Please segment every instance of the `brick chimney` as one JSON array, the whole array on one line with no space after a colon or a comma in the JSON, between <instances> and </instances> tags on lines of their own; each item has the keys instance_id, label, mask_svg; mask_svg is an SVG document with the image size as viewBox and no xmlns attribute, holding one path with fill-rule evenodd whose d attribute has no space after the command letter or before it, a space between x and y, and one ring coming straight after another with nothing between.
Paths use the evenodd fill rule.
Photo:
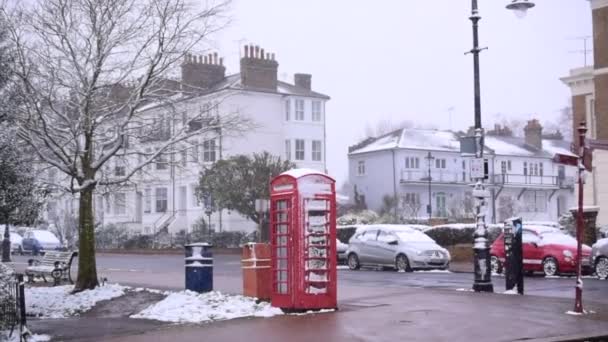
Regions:
<instances>
[{"instance_id":1,"label":"brick chimney","mask_svg":"<svg viewBox=\"0 0 608 342\"><path fill-rule=\"evenodd\" d=\"M529 146L541 150L542 148L542 127L540 123L539 123L537 119L528 120L527 124L524 128L525 138L525 143Z\"/></svg>"},{"instance_id":2,"label":"brick chimney","mask_svg":"<svg viewBox=\"0 0 608 342\"><path fill-rule=\"evenodd\" d=\"M277 87L278 61L276 63L274 53L265 53L264 49L256 46L245 45L244 57L240 61L240 72L242 85L246 87L259 88L276 91Z\"/></svg>"},{"instance_id":3,"label":"brick chimney","mask_svg":"<svg viewBox=\"0 0 608 342\"><path fill-rule=\"evenodd\" d=\"M217 53L207 55L203 56L199 55L186 54L184 61L181 66L182 80L184 86L183 90L187 92L192 92L203 91L210 88L221 81L225 78L225 72L226 68L223 64L223 58L219 58Z\"/></svg>"},{"instance_id":4,"label":"brick chimney","mask_svg":"<svg viewBox=\"0 0 608 342\"><path fill-rule=\"evenodd\" d=\"M312 75L308 74L307 74L298 73L294 74L294 84L298 87L303 88L309 90L311 90L311 81Z\"/></svg>"}]
</instances>

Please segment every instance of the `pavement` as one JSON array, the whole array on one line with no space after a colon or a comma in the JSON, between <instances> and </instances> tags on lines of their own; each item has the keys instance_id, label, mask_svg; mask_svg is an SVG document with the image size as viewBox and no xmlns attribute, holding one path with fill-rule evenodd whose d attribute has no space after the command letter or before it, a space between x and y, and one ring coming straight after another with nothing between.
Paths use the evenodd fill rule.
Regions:
<instances>
[{"instance_id":1,"label":"pavement","mask_svg":"<svg viewBox=\"0 0 608 342\"><path fill-rule=\"evenodd\" d=\"M91 311L77 318L50 320L29 319L29 328L36 333L52 335L54 341L286 341L292 342L319 339L334 341L503 341L526 340L550 341L589 340L608 341L608 281L585 278L584 305L595 313L579 317L564 314L573 308L574 279L570 278L547 279L540 277L526 277L526 296L504 295L504 277L493 277L496 294L470 292L473 276L467 272L470 265L454 263L451 273L430 273L426 272L404 273L371 270L351 271L343 269L338 270L338 296L339 310L335 312L299 316L287 315L270 318L240 319L197 325L177 325L154 321L131 319L127 317L160 298L123 297L99 304ZM110 281L127 285L174 290L183 290L183 256L129 256L108 254L98 256L98 268L100 275L107 276ZM215 256L214 288L227 293L241 293L240 257L235 255ZM20 260L16 260L16 268L23 266Z\"/></svg>"},{"instance_id":2,"label":"pavement","mask_svg":"<svg viewBox=\"0 0 608 342\"><path fill-rule=\"evenodd\" d=\"M567 315L573 304L571 300L556 298L468 292L464 291L415 288L405 288L376 291L339 287L345 299L339 301L339 311L304 315L286 315L269 318L240 319L197 325L170 325L152 321L115 317L86 317L79 319L57 320L30 320L30 329L38 333L48 334L54 337L53 341L109 341L113 342L190 341L287 341L291 342L320 340L331 341L551 341L570 341L587 340L608 341L608 309L605 304L586 303L586 307L597 313L580 316Z\"/></svg>"}]
</instances>

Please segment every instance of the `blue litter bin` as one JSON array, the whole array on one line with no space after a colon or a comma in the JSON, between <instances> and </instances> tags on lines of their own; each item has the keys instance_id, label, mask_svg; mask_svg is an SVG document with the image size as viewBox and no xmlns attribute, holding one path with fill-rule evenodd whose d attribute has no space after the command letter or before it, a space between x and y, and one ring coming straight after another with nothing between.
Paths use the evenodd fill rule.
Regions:
<instances>
[{"instance_id":1,"label":"blue litter bin","mask_svg":"<svg viewBox=\"0 0 608 342\"><path fill-rule=\"evenodd\" d=\"M208 292L213 290L213 259L211 250L212 245L208 243L195 243L191 244L185 245L185 251L186 255L185 260L185 286L187 290L199 292Z\"/></svg>"}]
</instances>

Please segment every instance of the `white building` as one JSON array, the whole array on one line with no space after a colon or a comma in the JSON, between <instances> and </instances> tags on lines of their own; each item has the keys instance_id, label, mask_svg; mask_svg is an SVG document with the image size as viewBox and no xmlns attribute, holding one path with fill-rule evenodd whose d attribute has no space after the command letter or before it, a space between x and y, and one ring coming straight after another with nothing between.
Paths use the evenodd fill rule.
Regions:
<instances>
[{"instance_id":1,"label":"white building","mask_svg":"<svg viewBox=\"0 0 608 342\"><path fill-rule=\"evenodd\" d=\"M470 158L460 156L460 135L447 131L412 129L402 129L381 137L368 139L349 149L349 180L356 190L355 196L370 209L378 211L383 207L384 198L396 198L398 204L394 211L397 217L408 219L425 219L429 217L427 210L430 203L433 218L459 220L473 218L474 204L469 166ZM574 203L574 168L553 164L552 157L557 153L571 155L568 142L542 138L542 128L535 119L526 125L526 138L505 137L505 130L497 129L486 136L484 157L488 162L488 178L486 182L492 194L487 208L488 222L498 222L515 215L520 215L525 220L555 220Z\"/></svg>"},{"instance_id":2,"label":"white building","mask_svg":"<svg viewBox=\"0 0 608 342\"><path fill-rule=\"evenodd\" d=\"M198 200L195 193L201 170L219 160L233 155L259 153L266 151L276 156L293 161L297 166L326 171L325 124L325 105L329 97L311 90L311 74L294 74L294 85L277 80L278 66L273 54L264 54L264 50L251 46L240 61L240 73L226 76L222 60L215 55L205 56L187 56L182 66L181 80L174 83L178 89L186 89L191 86L204 90L194 97L178 94L179 100L175 101L170 109L174 113L181 113L179 118L166 119L163 113L169 108L151 104L144 109L145 115L150 121L151 130L140 134L141 138L130 142L151 151L168 139L172 130L178 130L196 123L189 120L191 113L210 112L209 117L221 117L226 113L235 113L252 121L254 128L242 134L237 135L219 131L202 134L181 145L179 151L164 155L133 176L130 183L108 194L95 196L96 220L102 224L121 224L129 227L132 233L152 234L166 227L171 234L181 230L190 232L194 223L201 217L208 218L205 208ZM254 223L235 212L223 210L211 212L210 227L216 231L252 231L255 227ZM61 199L49 202L46 214L47 218L69 211L77 213L78 201ZM128 161L115 158L114 162L103 170L108 177L124 175L129 169Z\"/></svg>"}]
</instances>

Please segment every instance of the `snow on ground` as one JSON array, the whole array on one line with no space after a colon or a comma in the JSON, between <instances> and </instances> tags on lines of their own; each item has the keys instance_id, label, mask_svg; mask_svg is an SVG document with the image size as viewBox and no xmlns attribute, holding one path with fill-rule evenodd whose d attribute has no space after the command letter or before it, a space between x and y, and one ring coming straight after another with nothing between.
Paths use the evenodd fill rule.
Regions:
<instances>
[{"instance_id":1,"label":"snow on ground","mask_svg":"<svg viewBox=\"0 0 608 342\"><path fill-rule=\"evenodd\" d=\"M184 291L173 293L163 300L150 306L139 313L131 316L131 318L150 319L168 322L181 323L201 323L220 320L225 320L244 317L270 317L283 314L281 310L270 306L270 304L265 302L257 303L255 299L238 295L226 295L215 291L201 294L191 291Z\"/></svg>"},{"instance_id":2,"label":"snow on ground","mask_svg":"<svg viewBox=\"0 0 608 342\"><path fill-rule=\"evenodd\" d=\"M47 318L62 318L76 315L89 310L98 302L115 298L124 295L126 287L115 284L109 284L107 285L98 287L93 290L87 290L74 294L70 294L73 288L73 285L50 287L40 287L26 288L26 312L31 315L40 316Z\"/></svg>"},{"instance_id":3,"label":"snow on ground","mask_svg":"<svg viewBox=\"0 0 608 342\"><path fill-rule=\"evenodd\" d=\"M512 295L518 295L517 289L514 288L503 292L503 294Z\"/></svg>"},{"instance_id":4,"label":"snow on ground","mask_svg":"<svg viewBox=\"0 0 608 342\"><path fill-rule=\"evenodd\" d=\"M329 313L337 311L334 309L322 309L320 310L310 310L305 312L299 313L290 313L289 315L301 316L304 315L314 314Z\"/></svg>"},{"instance_id":5,"label":"snow on ground","mask_svg":"<svg viewBox=\"0 0 608 342\"><path fill-rule=\"evenodd\" d=\"M463 292L474 292L474 290L469 288L459 288L457 289L456 290L456 291Z\"/></svg>"},{"instance_id":6,"label":"snow on ground","mask_svg":"<svg viewBox=\"0 0 608 342\"><path fill-rule=\"evenodd\" d=\"M10 331L0 331L0 341L9 342L20 342L19 335L19 331L15 330L14 332L13 330L12 336L9 337ZM39 335L35 334L33 335L32 335L27 338L27 342L41 342L50 341L51 337L48 335Z\"/></svg>"},{"instance_id":7,"label":"snow on ground","mask_svg":"<svg viewBox=\"0 0 608 342\"><path fill-rule=\"evenodd\" d=\"M417 272L434 273L453 273L449 270L443 270L433 269L431 270L416 270L413 272L419 273Z\"/></svg>"}]
</instances>

